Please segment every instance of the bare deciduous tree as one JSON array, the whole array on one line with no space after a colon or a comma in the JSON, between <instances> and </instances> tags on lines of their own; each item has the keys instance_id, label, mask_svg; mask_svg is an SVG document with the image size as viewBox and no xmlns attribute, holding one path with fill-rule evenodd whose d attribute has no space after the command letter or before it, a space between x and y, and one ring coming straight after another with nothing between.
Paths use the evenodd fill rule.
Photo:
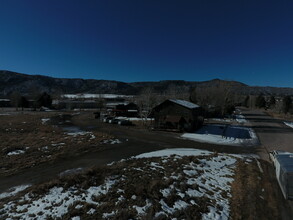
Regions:
<instances>
[{"instance_id":1,"label":"bare deciduous tree","mask_svg":"<svg viewBox=\"0 0 293 220\"><path fill-rule=\"evenodd\" d=\"M199 104L204 107L206 107L210 105L221 108L221 114L223 115L231 105L233 105L237 97L233 94L230 86L229 85L219 84L219 85L211 87L197 87L191 96L192 101L196 100L198 104Z\"/></svg>"},{"instance_id":2,"label":"bare deciduous tree","mask_svg":"<svg viewBox=\"0 0 293 220\"><path fill-rule=\"evenodd\" d=\"M157 97L152 88L145 88L145 90L144 88L139 96L137 96L136 102L139 109L139 113L144 122L145 125L147 121L152 112L152 110L158 103Z\"/></svg>"},{"instance_id":3,"label":"bare deciduous tree","mask_svg":"<svg viewBox=\"0 0 293 220\"><path fill-rule=\"evenodd\" d=\"M177 86L173 84L172 84L168 86L168 88L164 94L164 100L169 99L175 99L188 100L190 95L190 91L189 87L185 86Z\"/></svg>"},{"instance_id":4,"label":"bare deciduous tree","mask_svg":"<svg viewBox=\"0 0 293 220\"><path fill-rule=\"evenodd\" d=\"M21 94L19 92L15 91L10 95L10 98L12 106L13 106L17 109L15 110L18 111L18 107L20 107L21 98Z\"/></svg>"}]
</instances>

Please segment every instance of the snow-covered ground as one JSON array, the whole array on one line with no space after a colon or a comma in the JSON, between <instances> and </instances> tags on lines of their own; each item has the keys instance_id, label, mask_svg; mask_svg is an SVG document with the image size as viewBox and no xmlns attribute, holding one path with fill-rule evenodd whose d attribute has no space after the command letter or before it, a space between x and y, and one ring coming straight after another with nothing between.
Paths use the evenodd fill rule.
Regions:
<instances>
[{"instance_id":1,"label":"snow-covered ground","mask_svg":"<svg viewBox=\"0 0 293 220\"><path fill-rule=\"evenodd\" d=\"M168 157L172 155L185 156L199 156L208 155L212 154L212 152L205 150L194 149L188 148L174 148L172 149L168 149L157 151L146 153L141 154L134 157L135 158L143 158L162 157Z\"/></svg>"},{"instance_id":2,"label":"snow-covered ground","mask_svg":"<svg viewBox=\"0 0 293 220\"><path fill-rule=\"evenodd\" d=\"M26 153L25 152L24 150L16 150L14 151L9 152L8 151L7 156L17 155Z\"/></svg>"},{"instance_id":3,"label":"snow-covered ground","mask_svg":"<svg viewBox=\"0 0 293 220\"><path fill-rule=\"evenodd\" d=\"M20 185L22 186L18 186L11 188L6 192L0 194L0 199L1 199L13 196L22 191L31 186L32 185Z\"/></svg>"},{"instance_id":4,"label":"snow-covered ground","mask_svg":"<svg viewBox=\"0 0 293 220\"><path fill-rule=\"evenodd\" d=\"M45 123L51 119L49 118L43 118L42 120L41 118L42 124L47 124Z\"/></svg>"},{"instance_id":5,"label":"snow-covered ground","mask_svg":"<svg viewBox=\"0 0 293 220\"><path fill-rule=\"evenodd\" d=\"M204 126L200 129L194 133L186 133L181 136L183 138L189 139L201 142L219 144L224 145L247 146L253 146L258 144L258 139L256 135L252 129L244 127L227 125L220 125L214 124L212 125L208 125Z\"/></svg>"},{"instance_id":6,"label":"snow-covered ground","mask_svg":"<svg viewBox=\"0 0 293 220\"><path fill-rule=\"evenodd\" d=\"M208 151L192 149L169 149L142 154L132 158L113 163L107 167L109 167L121 164L125 165L120 174L107 177L101 185L91 185L85 188L75 185L65 188L59 185L50 187L45 194L38 195L31 193L27 193L16 201L12 200L1 207L1 196L0 199L0 218L15 219L13 218L28 219L63 218L68 212L75 213L79 213L71 219L81 219L95 215L95 218L106 219L117 218L122 206L128 212L133 213L132 218L137 219L144 219L147 213L153 212L153 217L172 219L179 213L189 213L184 211L192 209L202 219L229 219L229 214L230 210L229 201L231 197L231 183L233 182L234 170L238 158L251 162L251 158L247 158L243 156L236 157L228 154L217 154ZM147 190L154 190L149 194L139 194L146 192L143 187ZM136 183L137 189L130 185ZM157 187L150 187L157 182ZM144 180L148 182L137 184ZM158 183L158 178L162 178ZM153 178L157 178L155 182ZM129 164L132 166L125 166Z\"/></svg>"},{"instance_id":7,"label":"snow-covered ground","mask_svg":"<svg viewBox=\"0 0 293 220\"><path fill-rule=\"evenodd\" d=\"M292 128L293 128L293 122L284 122L284 124Z\"/></svg>"}]
</instances>

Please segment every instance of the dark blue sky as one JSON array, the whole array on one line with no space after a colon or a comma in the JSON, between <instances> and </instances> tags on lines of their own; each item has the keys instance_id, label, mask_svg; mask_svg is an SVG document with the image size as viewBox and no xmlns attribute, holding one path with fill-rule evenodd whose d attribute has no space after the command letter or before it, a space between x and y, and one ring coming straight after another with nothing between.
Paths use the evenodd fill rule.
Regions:
<instances>
[{"instance_id":1,"label":"dark blue sky","mask_svg":"<svg viewBox=\"0 0 293 220\"><path fill-rule=\"evenodd\" d=\"M10 70L30 74L40 74L56 77L77 78L109 79L129 82L136 81L151 81L181 79L179 80L200 81L218 78L229 80L236 80L251 85L261 85L293 87L293 1L289 0L262 1L256 0L240 0L224 1L214 0L173 1L103 0L0 0L0 69Z\"/></svg>"}]
</instances>

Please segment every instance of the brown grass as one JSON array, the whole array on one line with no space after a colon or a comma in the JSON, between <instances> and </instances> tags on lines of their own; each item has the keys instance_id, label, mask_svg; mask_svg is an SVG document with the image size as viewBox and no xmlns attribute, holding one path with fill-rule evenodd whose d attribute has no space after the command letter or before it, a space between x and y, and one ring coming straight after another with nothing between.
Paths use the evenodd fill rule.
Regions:
<instances>
[{"instance_id":1,"label":"brown grass","mask_svg":"<svg viewBox=\"0 0 293 220\"><path fill-rule=\"evenodd\" d=\"M37 112L33 113L18 114L6 116L1 116L0 133L0 175L10 175L23 169L35 166L41 163L53 161L59 158L80 154L86 151L98 150L100 141L111 137L103 133L93 132L96 138L92 140L90 135L78 136L75 137L69 136L60 128L51 124L42 124L41 118L53 118L50 123L54 123L58 124L58 121L67 120L69 116L60 116L56 113L44 113ZM26 152L23 154L8 156L7 154L16 150L22 150Z\"/></svg>"},{"instance_id":2,"label":"brown grass","mask_svg":"<svg viewBox=\"0 0 293 220\"><path fill-rule=\"evenodd\" d=\"M260 172L258 167L255 161L252 163L247 164L243 161L238 161L237 167L235 171L235 179L232 185L231 213L231 217L236 220L241 219L279 219L280 217L277 206L276 202L277 200L274 194L274 190L270 184L267 176Z\"/></svg>"}]
</instances>

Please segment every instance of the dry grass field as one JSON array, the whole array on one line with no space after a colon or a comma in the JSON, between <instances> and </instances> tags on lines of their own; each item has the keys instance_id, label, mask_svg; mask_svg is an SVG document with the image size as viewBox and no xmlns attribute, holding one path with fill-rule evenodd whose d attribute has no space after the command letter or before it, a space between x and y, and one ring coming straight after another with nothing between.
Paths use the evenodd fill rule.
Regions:
<instances>
[{"instance_id":1,"label":"dry grass field","mask_svg":"<svg viewBox=\"0 0 293 220\"><path fill-rule=\"evenodd\" d=\"M58 124L62 125L70 124L71 114L63 115L58 113L40 112L23 113L19 112L11 115L0 115L0 141L0 175L10 175L23 169L35 166L41 163L52 162L58 158L67 157L89 151L98 149L102 147L102 141L110 138L108 134L92 131L75 134L71 134L65 131L60 127L51 125L54 124Z\"/></svg>"}]
</instances>

